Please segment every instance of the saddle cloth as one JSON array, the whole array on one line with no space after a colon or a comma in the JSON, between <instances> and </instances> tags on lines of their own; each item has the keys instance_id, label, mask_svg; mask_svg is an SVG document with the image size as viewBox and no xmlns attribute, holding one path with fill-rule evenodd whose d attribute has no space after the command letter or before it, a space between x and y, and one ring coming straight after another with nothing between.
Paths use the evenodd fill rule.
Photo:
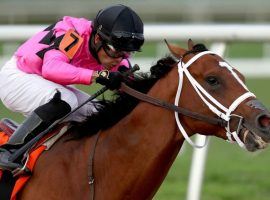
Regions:
<instances>
[{"instance_id":1,"label":"saddle cloth","mask_svg":"<svg viewBox=\"0 0 270 200\"><path fill-rule=\"evenodd\" d=\"M36 163L37 160L43 151L47 150L69 129L69 125L65 124L61 124L60 126L56 128L53 132L49 133L43 138L33 147L31 149L24 157L25 157L25 167L32 172ZM18 124L9 119L2 119L0 122L0 146L4 144L8 141L9 138L16 129L18 125ZM10 200L15 200L17 199L17 195L19 192L24 186L31 176L31 173L23 173L17 176L16 177L15 184L13 188L10 196ZM0 182L4 172L0 170Z\"/></svg>"}]
</instances>

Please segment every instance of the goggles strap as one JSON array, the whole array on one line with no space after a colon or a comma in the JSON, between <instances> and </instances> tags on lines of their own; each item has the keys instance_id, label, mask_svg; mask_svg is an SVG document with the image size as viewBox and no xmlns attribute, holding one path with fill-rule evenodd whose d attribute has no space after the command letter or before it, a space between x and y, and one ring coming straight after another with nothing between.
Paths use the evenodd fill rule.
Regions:
<instances>
[{"instance_id":1,"label":"goggles strap","mask_svg":"<svg viewBox=\"0 0 270 200\"><path fill-rule=\"evenodd\" d=\"M93 33L93 35L92 33L89 41L89 50L90 52L93 56L98 62L100 64L101 64L100 59L99 61L98 55L97 55L100 50L102 47L102 43L100 40L96 45L94 41L95 39L95 35L97 35Z\"/></svg>"}]
</instances>

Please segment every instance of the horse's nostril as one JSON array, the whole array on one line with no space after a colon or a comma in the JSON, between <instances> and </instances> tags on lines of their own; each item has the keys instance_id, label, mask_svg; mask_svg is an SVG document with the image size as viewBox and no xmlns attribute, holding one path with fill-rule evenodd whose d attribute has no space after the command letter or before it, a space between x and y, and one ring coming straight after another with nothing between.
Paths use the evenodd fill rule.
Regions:
<instances>
[{"instance_id":1,"label":"horse's nostril","mask_svg":"<svg viewBox=\"0 0 270 200\"><path fill-rule=\"evenodd\" d=\"M269 128L270 126L270 115L268 114L263 114L259 116L258 115L257 121L258 119L258 123L261 128Z\"/></svg>"}]
</instances>

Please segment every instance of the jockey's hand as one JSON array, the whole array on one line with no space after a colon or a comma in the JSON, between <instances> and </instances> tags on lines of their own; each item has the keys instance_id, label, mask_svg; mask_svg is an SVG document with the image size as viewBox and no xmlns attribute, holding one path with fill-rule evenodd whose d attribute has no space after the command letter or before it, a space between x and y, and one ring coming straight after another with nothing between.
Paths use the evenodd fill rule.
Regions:
<instances>
[{"instance_id":1,"label":"jockey's hand","mask_svg":"<svg viewBox=\"0 0 270 200\"><path fill-rule=\"evenodd\" d=\"M122 82L124 77L123 76L120 72L110 72L107 70L103 70L98 73L98 77L96 79L96 83L98 83L105 86L109 89L112 90L119 89L121 85L121 81Z\"/></svg>"},{"instance_id":2,"label":"jockey's hand","mask_svg":"<svg viewBox=\"0 0 270 200\"><path fill-rule=\"evenodd\" d=\"M126 66L122 65L118 67L118 71L122 73L120 74L123 74L125 82L126 83L128 83L132 81L133 79L134 81L134 75L132 71L131 73L131 69Z\"/></svg>"},{"instance_id":3,"label":"jockey's hand","mask_svg":"<svg viewBox=\"0 0 270 200\"><path fill-rule=\"evenodd\" d=\"M118 71L122 73L124 73L129 70L129 68L123 65L122 65L118 67Z\"/></svg>"}]
</instances>

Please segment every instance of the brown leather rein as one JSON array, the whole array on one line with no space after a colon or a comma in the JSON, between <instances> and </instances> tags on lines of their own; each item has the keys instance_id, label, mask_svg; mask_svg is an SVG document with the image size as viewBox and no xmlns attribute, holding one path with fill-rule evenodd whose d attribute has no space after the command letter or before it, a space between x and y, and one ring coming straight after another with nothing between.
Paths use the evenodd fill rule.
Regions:
<instances>
[{"instance_id":1,"label":"brown leather rein","mask_svg":"<svg viewBox=\"0 0 270 200\"><path fill-rule=\"evenodd\" d=\"M120 90L135 98L148 103L167 109L178 113L189 117L194 119L206 122L214 125L218 125L222 127L226 127L227 126L227 122L221 118L211 117L203 115L199 113L194 112L184 108L175 106L175 105L152 97L131 88L124 83L121 83L121 87Z\"/></svg>"}]
</instances>

